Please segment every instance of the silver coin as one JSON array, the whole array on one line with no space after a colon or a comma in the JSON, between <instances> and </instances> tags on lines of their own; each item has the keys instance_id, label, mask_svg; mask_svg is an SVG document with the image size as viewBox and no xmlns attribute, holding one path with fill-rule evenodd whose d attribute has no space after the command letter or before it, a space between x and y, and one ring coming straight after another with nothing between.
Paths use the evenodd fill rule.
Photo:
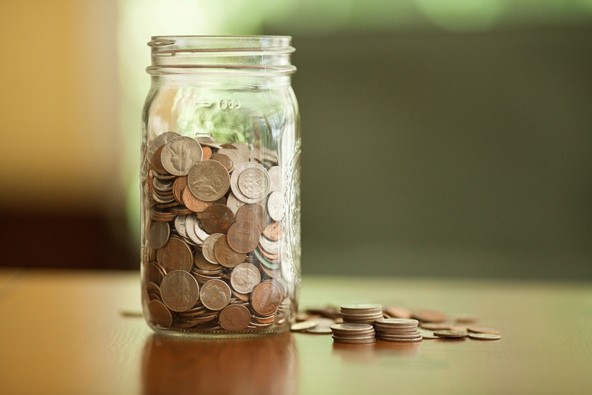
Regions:
<instances>
[{"instance_id":1,"label":"silver coin","mask_svg":"<svg viewBox=\"0 0 592 395\"><path fill-rule=\"evenodd\" d=\"M234 194L241 202L248 203L257 203L263 200L267 193L259 198L250 198L244 194L239 186L239 181L243 171L247 169L254 168L260 168L264 170L266 176L263 177L267 181L262 181L267 183L267 192L269 189L269 176L265 170L262 166L256 163L252 162L245 162L237 165L232 173L230 183L231 189ZM245 188L247 188L248 180L248 176L243 182ZM258 196L263 194L261 192L257 192ZM266 186L262 184L261 187Z\"/></svg>"},{"instance_id":2,"label":"silver coin","mask_svg":"<svg viewBox=\"0 0 592 395\"><path fill-rule=\"evenodd\" d=\"M202 245L204 240L199 237L196 233L196 226L197 220L195 216L196 215L187 215L186 218L185 223L185 227L187 235L191 241L198 245Z\"/></svg>"},{"instance_id":3,"label":"silver coin","mask_svg":"<svg viewBox=\"0 0 592 395\"><path fill-rule=\"evenodd\" d=\"M201 160L202 156L202 149L198 142L189 137L179 137L169 142L164 146L161 157L163 167L170 173L174 175L181 176L187 175L190 169L193 165Z\"/></svg>"},{"instance_id":4,"label":"silver coin","mask_svg":"<svg viewBox=\"0 0 592 395\"><path fill-rule=\"evenodd\" d=\"M162 146L170 141L175 138L180 137L179 133L171 132L165 132L149 140L146 145L146 157L149 162L151 162L155 152Z\"/></svg>"},{"instance_id":5,"label":"silver coin","mask_svg":"<svg viewBox=\"0 0 592 395\"><path fill-rule=\"evenodd\" d=\"M213 249L216 241L221 237L225 235L221 233L213 233L207 237L204 241L202 248L202 252L205 259L209 262L213 264L219 264L215 257Z\"/></svg>"},{"instance_id":6,"label":"silver coin","mask_svg":"<svg viewBox=\"0 0 592 395\"><path fill-rule=\"evenodd\" d=\"M221 145L218 144L211 136L205 135L199 135L195 136L196 141L201 145L208 146L212 148L219 149L221 149Z\"/></svg>"},{"instance_id":7,"label":"silver coin","mask_svg":"<svg viewBox=\"0 0 592 395\"><path fill-rule=\"evenodd\" d=\"M239 208L246 204L245 203L241 201L232 193L230 193L227 200L227 206L232 210L234 214L236 214Z\"/></svg>"},{"instance_id":8,"label":"silver coin","mask_svg":"<svg viewBox=\"0 0 592 395\"><path fill-rule=\"evenodd\" d=\"M272 192L269 196L267 202L267 209L270 216L274 221L280 221L283 219L285 211L285 207L283 198L283 194L279 192Z\"/></svg>"},{"instance_id":9,"label":"silver coin","mask_svg":"<svg viewBox=\"0 0 592 395\"><path fill-rule=\"evenodd\" d=\"M150 229L148 240L150 247L154 249L158 249L164 247L169 240L170 232L170 225L166 222L153 222Z\"/></svg>"},{"instance_id":10,"label":"silver coin","mask_svg":"<svg viewBox=\"0 0 592 395\"><path fill-rule=\"evenodd\" d=\"M261 282L261 274L258 268L254 265L250 263L241 263L234 268L231 275L231 284L234 289L238 292L242 294L247 294L252 292L254 287Z\"/></svg>"},{"instance_id":11,"label":"silver coin","mask_svg":"<svg viewBox=\"0 0 592 395\"><path fill-rule=\"evenodd\" d=\"M238 178L238 186L243 195L256 202L261 201L268 194L270 185L270 176L262 165L252 162L241 171Z\"/></svg>"},{"instance_id":12,"label":"silver coin","mask_svg":"<svg viewBox=\"0 0 592 395\"><path fill-rule=\"evenodd\" d=\"M186 220L186 216L184 215L179 215L175 218L174 222L175 228L179 234L180 235L184 238L188 238L185 225Z\"/></svg>"},{"instance_id":13,"label":"silver coin","mask_svg":"<svg viewBox=\"0 0 592 395\"><path fill-rule=\"evenodd\" d=\"M210 236L203 228L199 220L197 220L194 225L195 231L196 234L198 238L204 241Z\"/></svg>"},{"instance_id":14,"label":"silver coin","mask_svg":"<svg viewBox=\"0 0 592 395\"><path fill-rule=\"evenodd\" d=\"M154 178L152 182L153 187L158 191L163 192L168 192L172 190L173 181L171 180L163 180L156 178Z\"/></svg>"},{"instance_id":15,"label":"silver coin","mask_svg":"<svg viewBox=\"0 0 592 395\"><path fill-rule=\"evenodd\" d=\"M219 150L218 150L217 154L224 155L229 159L231 163L231 167L228 172L234 171L233 170L239 163L243 162L243 161L239 154L236 150L223 148Z\"/></svg>"},{"instance_id":16,"label":"silver coin","mask_svg":"<svg viewBox=\"0 0 592 395\"><path fill-rule=\"evenodd\" d=\"M282 170L280 166L274 166L270 168L269 167L268 174L269 174L271 183L270 184L270 192L283 192L282 177Z\"/></svg>"},{"instance_id":17,"label":"silver coin","mask_svg":"<svg viewBox=\"0 0 592 395\"><path fill-rule=\"evenodd\" d=\"M271 241L266 238L262 235L261 235L259 239L260 244L261 246L265 251L266 252L270 254L274 254L274 255L279 253L281 245L279 241Z\"/></svg>"}]
</instances>

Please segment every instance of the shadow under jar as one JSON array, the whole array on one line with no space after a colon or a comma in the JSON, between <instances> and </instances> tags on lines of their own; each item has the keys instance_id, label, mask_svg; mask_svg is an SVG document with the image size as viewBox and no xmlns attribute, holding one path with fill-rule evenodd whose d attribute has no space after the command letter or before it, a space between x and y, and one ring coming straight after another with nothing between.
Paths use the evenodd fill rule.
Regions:
<instances>
[{"instance_id":1,"label":"shadow under jar","mask_svg":"<svg viewBox=\"0 0 592 395\"><path fill-rule=\"evenodd\" d=\"M152 64L147 70L152 80L143 111L141 171L142 234L141 239L141 278L143 311L148 324L158 332L195 335L205 337L241 337L283 332L288 330L297 310L297 294L300 278L300 136L298 106L290 83L292 74L290 36L158 36L149 42L152 52Z\"/></svg>"}]
</instances>

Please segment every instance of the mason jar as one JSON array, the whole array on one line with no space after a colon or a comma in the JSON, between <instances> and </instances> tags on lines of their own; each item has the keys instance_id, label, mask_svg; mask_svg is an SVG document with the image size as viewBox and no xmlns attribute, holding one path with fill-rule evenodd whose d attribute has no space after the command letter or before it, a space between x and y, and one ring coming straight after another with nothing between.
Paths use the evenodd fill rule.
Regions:
<instances>
[{"instance_id":1,"label":"mason jar","mask_svg":"<svg viewBox=\"0 0 592 395\"><path fill-rule=\"evenodd\" d=\"M291 37L282 36L156 36L148 43L152 51L152 65L146 69L151 76L151 86L144 105L141 156L141 279L143 311L148 325L158 332L191 334L205 337L254 336L287 331L297 311L297 296L300 279L300 159L301 143L298 107L291 85L291 76L295 69L289 58L295 49L290 46Z\"/></svg>"}]
</instances>

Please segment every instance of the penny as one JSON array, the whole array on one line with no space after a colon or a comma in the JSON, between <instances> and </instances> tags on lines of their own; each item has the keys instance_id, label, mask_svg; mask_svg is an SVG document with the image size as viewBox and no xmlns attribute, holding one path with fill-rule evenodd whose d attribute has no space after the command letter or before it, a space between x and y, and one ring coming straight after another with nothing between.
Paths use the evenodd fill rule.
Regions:
<instances>
[{"instance_id":1,"label":"penny","mask_svg":"<svg viewBox=\"0 0 592 395\"><path fill-rule=\"evenodd\" d=\"M273 222L266 227L263 232L263 236L264 236L269 240L273 241L277 241L280 239L281 235L281 223L279 222Z\"/></svg>"},{"instance_id":2,"label":"penny","mask_svg":"<svg viewBox=\"0 0 592 395\"><path fill-rule=\"evenodd\" d=\"M281 167L279 166L274 166L270 168L269 168L268 172L270 179L270 192L281 192L283 191L282 180Z\"/></svg>"},{"instance_id":3,"label":"penny","mask_svg":"<svg viewBox=\"0 0 592 395\"><path fill-rule=\"evenodd\" d=\"M233 288L238 292L242 294L247 294L253 291L254 287L261 282L261 274L258 268L254 265L250 263L242 263L237 265L232 272L230 281Z\"/></svg>"},{"instance_id":4,"label":"penny","mask_svg":"<svg viewBox=\"0 0 592 395\"><path fill-rule=\"evenodd\" d=\"M213 264L219 264L215 257L214 252L214 246L216 242L219 238L224 235L221 233L213 233L205 239L202 248L202 252L205 259L209 262Z\"/></svg>"},{"instance_id":5,"label":"penny","mask_svg":"<svg viewBox=\"0 0 592 395\"><path fill-rule=\"evenodd\" d=\"M213 154L211 147L207 146L203 146L201 147L202 151L202 156L201 160L204 161L209 160Z\"/></svg>"},{"instance_id":6,"label":"penny","mask_svg":"<svg viewBox=\"0 0 592 395\"><path fill-rule=\"evenodd\" d=\"M169 239L170 233L170 225L166 222L153 222L151 226L148 238L148 241L151 248L158 249L164 247Z\"/></svg>"},{"instance_id":7,"label":"penny","mask_svg":"<svg viewBox=\"0 0 592 395\"><path fill-rule=\"evenodd\" d=\"M171 174L179 176L183 176L188 174L190 168L196 163L201 160L202 154L202 149L198 142L189 137L182 136L172 140L165 144L161 156L162 166Z\"/></svg>"},{"instance_id":8,"label":"penny","mask_svg":"<svg viewBox=\"0 0 592 395\"><path fill-rule=\"evenodd\" d=\"M181 270L173 270L166 275L162 281L160 289L163 302L169 309L176 312L180 312L188 310L194 306L199 299L199 286L196 279L192 275L185 271Z\"/></svg>"},{"instance_id":9,"label":"penny","mask_svg":"<svg viewBox=\"0 0 592 395\"><path fill-rule=\"evenodd\" d=\"M173 196L176 201L180 204L184 204L183 198L182 195L184 190L185 190L187 183L187 177L183 176L184 177L180 177L176 178L172 186Z\"/></svg>"},{"instance_id":10,"label":"penny","mask_svg":"<svg viewBox=\"0 0 592 395\"><path fill-rule=\"evenodd\" d=\"M434 331L434 335L441 337L448 338L463 338L467 336L466 332L450 330L437 330L439 331Z\"/></svg>"},{"instance_id":11,"label":"penny","mask_svg":"<svg viewBox=\"0 0 592 395\"><path fill-rule=\"evenodd\" d=\"M171 237L164 247L157 250L157 261L165 268L167 272L177 270L183 270L188 272L191 268L193 264L193 259L191 250L187 244L178 237Z\"/></svg>"},{"instance_id":12,"label":"penny","mask_svg":"<svg viewBox=\"0 0 592 395\"><path fill-rule=\"evenodd\" d=\"M479 326L468 326L467 329L468 332L476 333L493 334L500 334L499 330L492 328L485 327Z\"/></svg>"},{"instance_id":13,"label":"penny","mask_svg":"<svg viewBox=\"0 0 592 395\"><path fill-rule=\"evenodd\" d=\"M279 286L272 280L266 280L257 285L252 291L251 302L251 306L256 313L263 315L270 315L275 313L282 300L283 293Z\"/></svg>"},{"instance_id":14,"label":"penny","mask_svg":"<svg viewBox=\"0 0 592 395\"><path fill-rule=\"evenodd\" d=\"M469 333L469 338L477 340L498 340L502 338L499 334L485 333Z\"/></svg>"},{"instance_id":15,"label":"penny","mask_svg":"<svg viewBox=\"0 0 592 395\"><path fill-rule=\"evenodd\" d=\"M217 261L223 266L229 268L233 268L239 264L245 261L246 257L244 253L237 252L231 248L227 240L227 236L224 235L217 240L214 246L214 255Z\"/></svg>"},{"instance_id":16,"label":"penny","mask_svg":"<svg viewBox=\"0 0 592 395\"><path fill-rule=\"evenodd\" d=\"M182 200L186 207L192 211L198 213L205 211L208 207L212 205L212 203L203 201L195 197L189 188L186 187L182 193Z\"/></svg>"},{"instance_id":17,"label":"penny","mask_svg":"<svg viewBox=\"0 0 592 395\"><path fill-rule=\"evenodd\" d=\"M269 196L267 202L267 206L268 212L271 218L275 221L280 221L283 219L285 210L283 194L279 192L272 192Z\"/></svg>"},{"instance_id":18,"label":"penny","mask_svg":"<svg viewBox=\"0 0 592 395\"><path fill-rule=\"evenodd\" d=\"M197 268L201 270L212 271L217 271L221 269L220 265L214 264L207 261L203 254L198 251L196 251L193 258L194 260L194 264Z\"/></svg>"},{"instance_id":19,"label":"penny","mask_svg":"<svg viewBox=\"0 0 592 395\"><path fill-rule=\"evenodd\" d=\"M245 204L238 208L236 215L236 221L238 222L249 221L253 223L260 233L266 228L267 219L267 215L264 208L257 204Z\"/></svg>"},{"instance_id":20,"label":"penny","mask_svg":"<svg viewBox=\"0 0 592 395\"><path fill-rule=\"evenodd\" d=\"M234 164L232 160L227 155L219 153L213 153L210 159L218 162L222 164L230 174L234 167Z\"/></svg>"},{"instance_id":21,"label":"penny","mask_svg":"<svg viewBox=\"0 0 592 395\"><path fill-rule=\"evenodd\" d=\"M173 317L171 313L167 307L163 303L158 300L151 300L148 304L148 310L151 321L158 327L169 328L172 326L173 321Z\"/></svg>"},{"instance_id":22,"label":"penny","mask_svg":"<svg viewBox=\"0 0 592 395\"><path fill-rule=\"evenodd\" d=\"M222 310L219 315L219 322L222 327L226 330L231 331L241 331L246 329L249 325L251 319L251 315L248 308L244 306L238 305L229 305Z\"/></svg>"},{"instance_id":23,"label":"penny","mask_svg":"<svg viewBox=\"0 0 592 395\"><path fill-rule=\"evenodd\" d=\"M220 163L215 161L210 160L203 162L198 162L189 170L188 177L188 187L196 198L206 202L212 202L217 200L224 196L228 190L230 185L230 179L227 169Z\"/></svg>"},{"instance_id":24,"label":"penny","mask_svg":"<svg viewBox=\"0 0 592 395\"><path fill-rule=\"evenodd\" d=\"M452 329L451 325L450 324L442 323L422 323L421 326L422 328L434 331L435 330L448 330Z\"/></svg>"},{"instance_id":25,"label":"penny","mask_svg":"<svg viewBox=\"0 0 592 395\"><path fill-rule=\"evenodd\" d=\"M423 322L443 322L447 320L447 316L442 312L435 310L426 309L422 310L413 311L412 314L413 318Z\"/></svg>"},{"instance_id":26,"label":"penny","mask_svg":"<svg viewBox=\"0 0 592 395\"><path fill-rule=\"evenodd\" d=\"M259 243L260 247L264 250L263 253L267 252L269 254L276 255L274 254L279 254L281 245L279 241L271 241L263 236L262 234L259 239Z\"/></svg>"},{"instance_id":27,"label":"penny","mask_svg":"<svg viewBox=\"0 0 592 395\"><path fill-rule=\"evenodd\" d=\"M164 147L164 145L158 148L154 153L152 157L151 163L154 170L155 171L161 174L165 174L168 172L167 171L163 166L161 159L162 154Z\"/></svg>"},{"instance_id":28,"label":"penny","mask_svg":"<svg viewBox=\"0 0 592 395\"><path fill-rule=\"evenodd\" d=\"M402 307L396 306L388 306L384 308L384 313L391 317L392 318L411 318L411 311L408 309Z\"/></svg>"},{"instance_id":29,"label":"penny","mask_svg":"<svg viewBox=\"0 0 592 395\"><path fill-rule=\"evenodd\" d=\"M213 204L202 212L200 218L203 229L210 234L215 233L219 233L226 234L231 225L235 222L235 216L231 209L224 205L218 204Z\"/></svg>"},{"instance_id":30,"label":"penny","mask_svg":"<svg viewBox=\"0 0 592 395\"><path fill-rule=\"evenodd\" d=\"M236 222L229 227L227 236L228 238L228 243L234 251L244 253L253 252L259 243L259 232L257 227L252 221L243 221L241 222Z\"/></svg>"},{"instance_id":31,"label":"penny","mask_svg":"<svg viewBox=\"0 0 592 395\"><path fill-rule=\"evenodd\" d=\"M200 299L203 305L210 310L217 311L221 310L229 304L231 297L231 288L223 281L215 279L206 282L201 288L200 295Z\"/></svg>"}]
</instances>

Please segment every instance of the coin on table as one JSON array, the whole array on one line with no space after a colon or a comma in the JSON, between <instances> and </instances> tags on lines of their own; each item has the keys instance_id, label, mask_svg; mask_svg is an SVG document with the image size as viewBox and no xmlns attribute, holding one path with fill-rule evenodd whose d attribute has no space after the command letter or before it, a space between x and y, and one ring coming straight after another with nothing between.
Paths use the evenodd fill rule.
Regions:
<instances>
[{"instance_id":1,"label":"coin on table","mask_svg":"<svg viewBox=\"0 0 592 395\"><path fill-rule=\"evenodd\" d=\"M205 239L202 248L202 252L205 259L209 262L213 264L219 264L215 257L214 252L214 248L215 244L220 237L225 236L221 233L213 233Z\"/></svg>"},{"instance_id":2,"label":"coin on table","mask_svg":"<svg viewBox=\"0 0 592 395\"><path fill-rule=\"evenodd\" d=\"M451 324L445 323L436 323L426 322L421 324L421 327L425 329L434 331L437 330L448 330L452 329Z\"/></svg>"},{"instance_id":3,"label":"coin on table","mask_svg":"<svg viewBox=\"0 0 592 395\"><path fill-rule=\"evenodd\" d=\"M254 311L262 316L266 316L274 314L281 303L283 298L283 291L277 283L273 280L266 280L254 287L251 297L251 305Z\"/></svg>"},{"instance_id":4,"label":"coin on table","mask_svg":"<svg viewBox=\"0 0 592 395\"><path fill-rule=\"evenodd\" d=\"M397 306L386 306L384 309L384 313L390 317L393 318L407 318L405 319L411 318L411 311L408 309L403 307Z\"/></svg>"},{"instance_id":5,"label":"coin on table","mask_svg":"<svg viewBox=\"0 0 592 395\"><path fill-rule=\"evenodd\" d=\"M179 270L190 271L193 264L193 259L190 247L182 240L177 237L171 237L165 246L157 250L157 260L167 271Z\"/></svg>"},{"instance_id":6,"label":"coin on table","mask_svg":"<svg viewBox=\"0 0 592 395\"><path fill-rule=\"evenodd\" d=\"M469 338L477 340L497 340L501 339L501 335L497 334L485 333L469 333Z\"/></svg>"},{"instance_id":7,"label":"coin on table","mask_svg":"<svg viewBox=\"0 0 592 395\"><path fill-rule=\"evenodd\" d=\"M479 326L467 326L467 331L475 333L495 334L500 334L499 330L492 328L485 327Z\"/></svg>"},{"instance_id":8,"label":"coin on table","mask_svg":"<svg viewBox=\"0 0 592 395\"><path fill-rule=\"evenodd\" d=\"M244 253L237 252L231 248L227 240L227 236L224 235L215 242L214 247L214 255L217 261L223 266L229 268L233 268L239 264L245 261L246 257Z\"/></svg>"},{"instance_id":9,"label":"coin on table","mask_svg":"<svg viewBox=\"0 0 592 395\"><path fill-rule=\"evenodd\" d=\"M228 190L230 185L230 177L227 170L221 163L211 160L202 162L198 162L190 168L188 175L188 187L196 198L206 202L213 202L224 196Z\"/></svg>"},{"instance_id":10,"label":"coin on table","mask_svg":"<svg viewBox=\"0 0 592 395\"><path fill-rule=\"evenodd\" d=\"M213 203L202 201L195 197L189 188L185 188L181 194L181 198L184 205L190 210L197 213L200 213L206 210Z\"/></svg>"},{"instance_id":11,"label":"coin on table","mask_svg":"<svg viewBox=\"0 0 592 395\"><path fill-rule=\"evenodd\" d=\"M177 312L182 312L190 309L196 304L199 299L199 286L196 279L192 275L185 271L181 270L175 270L168 273L167 274L162 281L160 288L163 303L171 310Z\"/></svg>"},{"instance_id":12,"label":"coin on table","mask_svg":"<svg viewBox=\"0 0 592 395\"><path fill-rule=\"evenodd\" d=\"M438 331L434 331L434 335L441 337L448 338L463 338L467 336L467 332L450 330L436 330Z\"/></svg>"},{"instance_id":13,"label":"coin on table","mask_svg":"<svg viewBox=\"0 0 592 395\"><path fill-rule=\"evenodd\" d=\"M446 321L448 317L443 313L439 311L435 310L427 309L420 310L414 311L412 313L413 318L423 322L442 322Z\"/></svg>"},{"instance_id":14,"label":"coin on table","mask_svg":"<svg viewBox=\"0 0 592 395\"><path fill-rule=\"evenodd\" d=\"M317 322L311 320L311 321L305 320L307 321L303 321L292 324L290 328L292 330L290 331L295 331L295 332L308 330L313 328L317 326Z\"/></svg>"},{"instance_id":15,"label":"coin on table","mask_svg":"<svg viewBox=\"0 0 592 395\"><path fill-rule=\"evenodd\" d=\"M169 239L170 233L170 227L169 223L165 222L152 222L150 230L148 240L149 244L151 248L157 249L161 248L165 246Z\"/></svg>"},{"instance_id":16,"label":"coin on table","mask_svg":"<svg viewBox=\"0 0 592 395\"><path fill-rule=\"evenodd\" d=\"M231 209L225 205L217 204L213 204L202 212L200 218L203 229L208 233L219 233L226 234L231 225L235 222L235 216Z\"/></svg>"},{"instance_id":17,"label":"coin on table","mask_svg":"<svg viewBox=\"0 0 592 395\"><path fill-rule=\"evenodd\" d=\"M182 136L169 141L164 147L161 156L162 166L171 174L181 176L187 175L190 169L193 165L201 160L202 154L202 149L198 142L193 139L193 138Z\"/></svg>"},{"instance_id":18,"label":"coin on table","mask_svg":"<svg viewBox=\"0 0 592 395\"><path fill-rule=\"evenodd\" d=\"M226 306L220 313L219 316L219 322L222 327L226 330L231 331L240 331L246 329L249 325L251 318L250 310L246 307L241 305L234 304Z\"/></svg>"},{"instance_id":19,"label":"coin on table","mask_svg":"<svg viewBox=\"0 0 592 395\"><path fill-rule=\"evenodd\" d=\"M280 221L283 219L285 211L285 207L283 198L283 194L279 192L272 192L269 196L267 202L267 206L268 212L271 218L275 221Z\"/></svg>"},{"instance_id":20,"label":"coin on table","mask_svg":"<svg viewBox=\"0 0 592 395\"><path fill-rule=\"evenodd\" d=\"M217 311L221 310L230 303L231 295L231 289L226 282L216 279L207 281L201 288L200 297L201 303L210 310Z\"/></svg>"},{"instance_id":21,"label":"coin on table","mask_svg":"<svg viewBox=\"0 0 592 395\"><path fill-rule=\"evenodd\" d=\"M230 280L233 288L238 292L242 294L247 294L253 291L254 287L261 282L261 273L258 268L254 265L250 263L244 263L237 265L232 271Z\"/></svg>"},{"instance_id":22,"label":"coin on table","mask_svg":"<svg viewBox=\"0 0 592 395\"><path fill-rule=\"evenodd\" d=\"M150 320L158 327L169 328L172 326L173 321L173 317L171 313L167 307L163 303L158 300L154 299L148 303L148 311L150 316Z\"/></svg>"},{"instance_id":23,"label":"coin on table","mask_svg":"<svg viewBox=\"0 0 592 395\"><path fill-rule=\"evenodd\" d=\"M236 222L230 226L227 235L228 239L228 243L235 251L243 253L253 252L259 243L259 236L260 232L257 226L252 221L242 221L240 222Z\"/></svg>"},{"instance_id":24,"label":"coin on table","mask_svg":"<svg viewBox=\"0 0 592 395\"><path fill-rule=\"evenodd\" d=\"M264 208L258 204L244 204L237 209L236 214L236 221L239 222L249 221L253 223L256 227L261 233L266 227L267 219L267 215Z\"/></svg>"}]
</instances>

